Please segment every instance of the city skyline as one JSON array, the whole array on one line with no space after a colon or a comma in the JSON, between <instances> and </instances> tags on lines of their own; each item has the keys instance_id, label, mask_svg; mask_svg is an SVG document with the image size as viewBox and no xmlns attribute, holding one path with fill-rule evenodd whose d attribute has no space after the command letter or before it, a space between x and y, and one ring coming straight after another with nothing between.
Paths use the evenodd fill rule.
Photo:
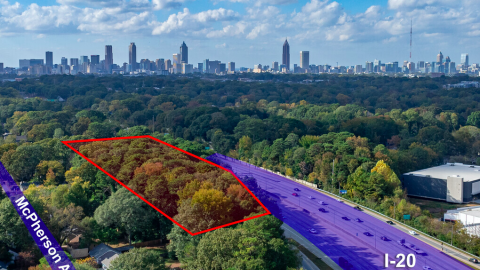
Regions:
<instances>
[{"instance_id":1,"label":"city skyline","mask_svg":"<svg viewBox=\"0 0 480 270\"><path fill-rule=\"evenodd\" d=\"M479 57L473 53L478 49L478 43L474 41L480 36L479 13L479 7L468 1L457 1L435 0L429 1L379 0L356 1L348 0L328 1L312 0L308 1L274 0L256 2L248 1L221 1L217 2L169 0L103 1L53 0L20 0L17 6L12 0L0 1L0 47L12 49L8 52L0 52L0 60L7 66L14 66L19 58L34 59L41 58L46 51L55 51L54 62L58 62L61 57L77 58L81 55L99 54L105 44L112 45L118 63L128 62L128 56L122 48L134 40L138 48L137 59L150 59L167 58L178 49L178 45L183 39L190 47L189 63L200 63L206 58L237 62L237 66L249 67L258 62L264 64L274 61L281 62L275 45L289 38L291 54L291 65L300 62L295 55L300 51L310 51L310 63L325 64L355 65L369 60L382 59L386 62L409 60L410 21L413 21L413 43L412 62L435 60L436 55L429 56L431 51L441 51L455 62L460 63L459 54L470 51L470 63L478 62ZM437 23L438 19L442 19L442 27Z\"/></svg>"}]
</instances>

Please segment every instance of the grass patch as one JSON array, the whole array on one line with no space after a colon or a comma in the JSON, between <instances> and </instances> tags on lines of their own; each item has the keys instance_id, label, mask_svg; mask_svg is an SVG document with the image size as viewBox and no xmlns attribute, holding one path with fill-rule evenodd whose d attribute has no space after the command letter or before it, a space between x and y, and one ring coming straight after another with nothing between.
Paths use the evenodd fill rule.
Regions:
<instances>
[{"instance_id":1,"label":"grass patch","mask_svg":"<svg viewBox=\"0 0 480 270\"><path fill-rule=\"evenodd\" d=\"M306 248L305 247L294 240L293 239L289 239L294 246L296 247L316 265L319 269L324 270L333 270L330 266L326 264L323 260L319 258L312 253Z\"/></svg>"},{"instance_id":2,"label":"grass patch","mask_svg":"<svg viewBox=\"0 0 480 270\"><path fill-rule=\"evenodd\" d=\"M463 207L475 206L479 206L476 204L455 204L442 201L440 201L429 199L414 198L410 197L409 200L412 203L418 206L423 210L427 210L431 213L434 218L439 218L443 217L443 214L448 210L455 209Z\"/></svg>"}]
</instances>

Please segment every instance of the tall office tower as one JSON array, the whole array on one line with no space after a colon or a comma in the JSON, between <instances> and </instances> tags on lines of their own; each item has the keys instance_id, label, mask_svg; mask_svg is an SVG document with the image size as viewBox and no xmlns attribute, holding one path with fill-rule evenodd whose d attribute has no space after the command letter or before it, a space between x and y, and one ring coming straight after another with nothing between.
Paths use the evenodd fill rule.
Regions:
<instances>
[{"instance_id":1,"label":"tall office tower","mask_svg":"<svg viewBox=\"0 0 480 270\"><path fill-rule=\"evenodd\" d=\"M46 66L52 68L53 66L53 52L47 51L46 54Z\"/></svg>"},{"instance_id":2,"label":"tall office tower","mask_svg":"<svg viewBox=\"0 0 480 270\"><path fill-rule=\"evenodd\" d=\"M173 64L179 64L181 63L180 60L181 55L179 54L173 54L172 63Z\"/></svg>"},{"instance_id":3,"label":"tall office tower","mask_svg":"<svg viewBox=\"0 0 480 270\"><path fill-rule=\"evenodd\" d=\"M443 54L441 52L441 50L437 56L437 62L441 64L443 63Z\"/></svg>"},{"instance_id":4,"label":"tall office tower","mask_svg":"<svg viewBox=\"0 0 480 270\"><path fill-rule=\"evenodd\" d=\"M165 64L164 67L165 65L165 70L170 70L171 67L172 69L172 63L170 59L166 59L168 60L165 60Z\"/></svg>"},{"instance_id":5,"label":"tall office tower","mask_svg":"<svg viewBox=\"0 0 480 270\"><path fill-rule=\"evenodd\" d=\"M165 63L164 59L160 58L162 59L156 59L155 63L156 65L157 70L165 70Z\"/></svg>"},{"instance_id":6,"label":"tall office tower","mask_svg":"<svg viewBox=\"0 0 480 270\"><path fill-rule=\"evenodd\" d=\"M300 67L303 69L308 69L309 67L309 51L300 51Z\"/></svg>"},{"instance_id":7,"label":"tall office tower","mask_svg":"<svg viewBox=\"0 0 480 270\"><path fill-rule=\"evenodd\" d=\"M204 71L203 67L203 63L198 63L197 70L198 68L198 72L203 73Z\"/></svg>"},{"instance_id":8,"label":"tall office tower","mask_svg":"<svg viewBox=\"0 0 480 270\"><path fill-rule=\"evenodd\" d=\"M456 73L456 69L455 62L449 62L448 64L449 66L448 71L451 75L452 74Z\"/></svg>"},{"instance_id":9,"label":"tall office tower","mask_svg":"<svg viewBox=\"0 0 480 270\"><path fill-rule=\"evenodd\" d=\"M209 59L205 59L203 62L203 72L206 73L210 73L210 66Z\"/></svg>"},{"instance_id":10,"label":"tall office tower","mask_svg":"<svg viewBox=\"0 0 480 270\"><path fill-rule=\"evenodd\" d=\"M417 63L417 67L420 69L426 68L425 67L425 62L424 61L420 61ZM449 60L448 56L447 59L448 60Z\"/></svg>"},{"instance_id":11,"label":"tall office tower","mask_svg":"<svg viewBox=\"0 0 480 270\"><path fill-rule=\"evenodd\" d=\"M89 61L88 56L80 56L79 63L80 66L83 66L83 63L87 63L88 65Z\"/></svg>"},{"instance_id":12,"label":"tall office tower","mask_svg":"<svg viewBox=\"0 0 480 270\"><path fill-rule=\"evenodd\" d=\"M272 64L272 70L275 71L279 71L279 67L278 62L274 61Z\"/></svg>"},{"instance_id":13,"label":"tall office tower","mask_svg":"<svg viewBox=\"0 0 480 270\"><path fill-rule=\"evenodd\" d=\"M228 62L228 71L231 72L235 72L235 62Z\"/></svg>"},{"instance_id":14,"label":"tall office tower","mask_svg":"<svg viewBox=\"0 0 480 270\"><path fill-rule=\"evenodd\" d=\"M79 59L77 58L70 58L70 64L71 66L75 66L78 67L79 63Z\"/></svg>"},{"instance_id":15,"label":"tall office tower","mask_svg":"<svg viewBox=\"0 0 480 270\"><path fill-rule=\"evenodd\" d=\"M106 45L105 48L105 67L104 67L107 72L107 73L111 73L113 62L113 58L112 45Z\"/></svg>"},{"instance_id":16,"label":"tall office tower","mask_svg":"<svg viewBox=\"0 0 480 270\"><path fill-rule=\"evenodd\" d=\"M282 62L282 64L286 66L287 71L290 70L290 49L289 44L287 40L288 39L286 39L283 45Z\"/></svg>"},{"instance_id":17,"label":"tall office tower","mask_svg":"<svg viewBox=\"0 0 480 270\"><path fill-rule=\"evenodd\" d=\"M224 63L219 63L218 68L219 66L219 72L221 73L225 73L226 71L226 64Z\"/></svg>"},{"instance_id":18,"label":"tall office tower","mask_svg":"<svg viewBox=\"0 0 480 270\"><path fill-rule=\"evenodd\" d=\"M98 65L100 62L100 56L98 55L91 55L91 59L90 57L91 63L93 65Z\"/></svg>"},{"instance_id":19,"label":"tall office tower","mask_svg":"<svg viewBox=\"0 0 480 270\"><path fill-rule=\"evenodd\" d=\"M179 59L180 63L184 63L188 64L188 48L184 41L180 47L180 57Z\"/></svg>"},{"instance_id":20,"label":"tall office tower","mask_svg":"<svg viewBox=\"0 0 480 270\"><path fill-rule=\"evenodd\" d=\"M2 63L0 63L0 72L3 72L4 70L4 64Z\"/></svg>"},{"instance_id":21,"label":"tall office tower","mask_svg":"<svg viewBox=\"0 0 480 270\"><path fill-rule=\"evenodd\" d=\"M461 64L463 69L467 69L469 65L469 55L467 54L461 54Z\"/></svg>"},{"instance_id":22,"label":"tall office tower","mask_svg":"<svg viewBox=\"0 0 480 270\"><path fill-rule=\"evenodd\" d=\"M373 72L373 63L369 61L366 61L366 73L370 73Z\"/></svg>"},{"instance_id":23,"label":"tall office tower","mask_svg":"<svg viewBox=\"0 0 480 270\"><path fill-rule=\"evenodd\" d=\"M62 57L61 60L61 65L65 67L66 66L68 65L68 59L64 57Z\"/></svg>"},{"instance_id":24,"label":"tall office tower","mask_svg":"<svg viewBox=\"0 0 480 270\"><path fill-rule=\"evenodd\" d=\"M191 64L184 63L180 64L182 65L182 73L184 74L188 74L193 73L193 65Z\"/></svg>"},{"instance_id":25,"label":"tall office tower","mask_svg":"<svg viewBox=\"0 0 480 270\"><path fill-rule=\"evenodd\" d=\"M356 65L354 69L354 72L358 74L361 73L362 73L363 68L362 65Z\"/></svg>"},{"instance_id":26,"label":"tall office tower","mask_svg":"<svg viewBox=\"0 0 480 270\"><path fill-rule=\"evenodd\" d=\"M135 71L136 69L136 62L137 64L136 57L136 46L134 42L131 42L129 46L129 64L131 65L132 69L132 71Z\"/></svg>"},{"instance_id":27,"label":"tall office tower","mask_svg":"<svg viewBox=\"0 0 480 270\"><path fill-rule=\"evenodd\" d=\"M408 62L407 67L409 71L409 73L414 73L415 71L415 63L411 62Z\"/></svg>"},{"instance_id":28,"label":"tall office tower","mask_svg":"<svg viewBox=\"0 0 480 270\"><path fill-rule=\"evenodd\" d=\"M398 73L399 71L398 66L398 62L396 61L394 62L393 63L393 71L394 73Z\"/></svg>"},{"instance_id":29,"label":"tall office tower","mask_svg":"<svg viewBox=\"0 0 480 270\"><path fill-rule=\"evenodd\" d=\"M451 62L451 60L449 56L448 55L445 59L445 63L447 63Z\"/></svg>"},{"instance_id":30,"label":"tall office tower","mask_svg":"<svg viewBox=\"0 0 480 270\"><path fill-rule=\"evenodd\" d=\"M381 70L381 61L376 59L375 59L373 63L373 72L380 72Z\"/></svg>"}]
</instances>

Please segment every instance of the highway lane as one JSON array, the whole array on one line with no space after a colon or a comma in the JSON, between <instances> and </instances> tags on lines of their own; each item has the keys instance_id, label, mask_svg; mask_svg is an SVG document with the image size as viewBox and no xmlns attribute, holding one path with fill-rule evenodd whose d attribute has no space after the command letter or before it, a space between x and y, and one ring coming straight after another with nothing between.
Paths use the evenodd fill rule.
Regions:
<instances>
[{"instance_id":1,"label":"highway lane","mask_svg":"<svg viewBox=\"0 0 480 270\"><path fill-rule=\"evenodd\" d=\"M434 270L471 269L439 251L411 236L365 213L355 210L350 206L341 203L317 191L305 187L297 183L259 168L242 164L231 160L223 160L232 166L234 172L240 176L249 174L253 176L261 187L277 196L282 213L292 213L283 221L295 229L305 230L301 234L303 235L339 264L339 257L345 257L356 269L384 269L384 254L389 253L389 260L393 260L397 254L408 254L412 251L400 245L397 240L403 239L415 245L426 252L427 256L415 255L417 262L415 267L402 269L421 269L427 265ZM328 203L324 207L329 213L322 213L318 211L320 200ZM311 234L306 231L310 228L318 228L319 234ZM295 187L300 189L298 197L291 196ZM379 238L386 235L392 241L384 241ZM363 219L362 223L354 222L355 218ZM365 231L369 232L375 236L364 236ZM349 217L349 221L341 219L342 215ZM389 265L387 269L396 269L394 265ZM311 214L304 213L302 209L307 209ZM308 200L307 196L316 197Z\"/></svg>"}]
</instances>

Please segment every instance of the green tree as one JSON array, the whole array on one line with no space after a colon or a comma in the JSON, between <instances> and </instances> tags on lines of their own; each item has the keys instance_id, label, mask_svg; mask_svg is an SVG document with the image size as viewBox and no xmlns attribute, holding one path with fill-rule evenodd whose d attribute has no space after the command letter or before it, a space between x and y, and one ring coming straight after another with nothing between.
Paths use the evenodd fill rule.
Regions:
<instances>
[{"instance_id":1,"label":"green tree","mask_svg":"<svg viewBox=\"0 0 480 270\"><path fill-rule=\"evenodd\" d=\"M149 249L141 248L140 249L134 248L128 252L120 255L117 258L113 260L110 267L113 269L119 270L143 269L148 270L165 270L170 269L165 266L165 262L158 251Z\"/></svg>"},{"instance_id":2,"label":"green tree","mask_svg":"<svg viewBox=\"0 0 480 270\"><path fill-rule=\"evenodd\" d=\"M125 231L128 236L129 242L131 245L131 237L133 233L142 231L143 230L150 226L151 222L154 217L151 212L146 210L146 207L150 207L139 198L125 188L121 188L105 201L106 202L95 210L94 217L97 223L105 227L115 226L121 230Z\"/></svg>"}]
</instances>

